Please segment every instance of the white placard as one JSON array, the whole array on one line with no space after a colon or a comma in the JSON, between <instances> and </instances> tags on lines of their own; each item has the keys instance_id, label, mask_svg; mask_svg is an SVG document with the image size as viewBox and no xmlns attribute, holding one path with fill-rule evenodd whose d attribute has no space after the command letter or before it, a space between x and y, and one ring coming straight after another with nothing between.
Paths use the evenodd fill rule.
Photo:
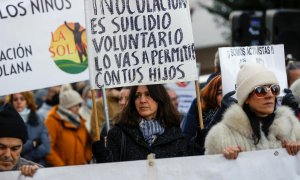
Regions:
<instances>
[{"instance_id":1,"label":"white placard","mask_svg":"<svg viewBox=\"0 0 300 180\"><path fill-rule=\"evenodd\" d=\"M295 156L288 155L286 149L274 149L272 150L255 151L240 153L236 160L227 160L221 155L199 156L194 156L178 158L174 158L158 159L154 161L153 166L149 166L149 162L145 160L139 161L132 161L116 163L109 163L89 165L71 166L39 169L32 179L28 177L26 179L43 180L96 180L100 179L119 180L147 180L151 179L158 180L219 180L242 180L282 180L293 180L300 179L300 155L299 153ZM0 172L0 176L1 180L14 180L25 179L18 171L11 171L9 172Z\"/></svg>"},{"instance_id":2,"label":"white placard","mask_svg":"<svg viewBox=\"0 0 300 180\"><path fill-rule=\"evenodd\" d=\"M0 46L0 95L4 95L12 93L42 88L79 81L88 80L88 72L87 57L83 54L86 49L86 39L84 12L84 0L53 0L49 1L43 0L0 0L0 37L1 41ZM83 56L80 63L79 50ZM65 20L70 29L65 25ZM80 29L74 29L77 25Z\"/></svg>"},{"instance_id":3,"label":"white placard","mask_svg":"<svg viewBox=\"0 0 300 180\"><path fill-rule=\"evenodd\" d=\"M239 71L241 65L247 63L257 63L262 64L268 69L272 71L276 76L279 82L281 89L281 95L283 95L283 89L287 87L287 79L285 67L284 49L284 45L272 45L268 46L257 46L235 47L231 47L219 48L219 54L221 66L222 76L222 81L223 95L231 91L236 90L236 83L237 75Z\"/></svg>"},{"instance_id":4,"label":"white placard","mask_svg":"<svg viewBox=\"0 0 300 180\"><path fill-rule=\"evenodd\" d=\"M85 0L85 6L88 46L89 51L88 55L90 61L89 65L91 86L94 89L105 87L111 87L128 86L146 84L157 84L182 81L191 81L197 79L196 64L192 31L188 1L168 0L169 1L155 0L143 0L133 1L125 0L121 1Z\"/></svg>"}]
</instances>

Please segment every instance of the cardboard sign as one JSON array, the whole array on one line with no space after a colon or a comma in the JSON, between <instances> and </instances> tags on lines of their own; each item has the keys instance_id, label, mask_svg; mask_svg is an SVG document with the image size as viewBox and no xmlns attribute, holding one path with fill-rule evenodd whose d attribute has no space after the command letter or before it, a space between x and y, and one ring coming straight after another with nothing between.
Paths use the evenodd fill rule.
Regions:
<instances>
[{"instance_id":1,"label":"cardboard sign","mask_svg":"<svg viewBox=\"0 0 300 180\"><path fill-rule=\"evenodd\" d=\"M242 64L249 63L257 63L262 64L268 69L272 71L276 76L279 82L281 89L281 95L283 95L283 89L287 87L287 79L285 67L284 49L283 45L272 45L268 46L257 46L237 47L233 47L219 48L219 54L221 66L222 76L222 81L223 95L231 91L236 90L236 83L237 75L239 71Z\"/></svg>"},{"instance_id":2,"label":"cardboard sign","mask_svg":"<svg viewBox=\"0 0 300 180\"><path fill-rule=\"evenodd\" d=\"M146 84L157 84L182 81L191 81L197 79L195 54L194 47L188 1L181 1L173 0L163 1L159 0L133 1L124 0L120 1L104 0L85 0L85 7L88 45L89 53L89 63L91 87L94 89L105 87L109 88L111 87L128 86Z\"/></svg>"},{"instance_id":3,"label":"cardboard sign","mask_svg":"<svg viewBox=\"0 0 300 180\"><path fill-rule=\"evenodd\" d=\"M30 1L18 0L0 0L0 35L1 39L0 48L0 95L3 95L42 88L84 80L88 80L88 69L86 47L86 38L83 0L74 1L66 0L55 1L35 0Z\"/></svg>"}]
</instances>

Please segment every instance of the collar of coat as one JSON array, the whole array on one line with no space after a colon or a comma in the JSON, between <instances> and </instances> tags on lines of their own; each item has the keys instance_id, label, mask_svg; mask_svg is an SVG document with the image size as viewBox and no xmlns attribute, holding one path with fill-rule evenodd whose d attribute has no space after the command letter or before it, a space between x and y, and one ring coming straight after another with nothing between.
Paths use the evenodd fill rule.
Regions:
<instances>
[{"instance_id":1,"label":"collar of coat","mask_svg":"<svg viewBox=\"0 0 300 180\"><path fill-rule=\"evenodd\" d=\"M58 121L66 128L74 129L78 129L79 128L74 125L74 124L63 118L57 113L58 107L59 106L56 106L52 108L49 113L49 116L52 116L52 118ZM80 118L80 126L84 125L85 121L81 116L79 116Z\"/></svg>"},{"instance_id":2,"label":"collar of coat","mask_svg":"<svg viewBox=\"0 0 300 180\"><path fill-rule=\"evenodd\" d=\"M297 138L295 137L300 137L300 132L294 132L296 131L300 131L300 125L297 118L295 117L293 112L289 107L285 106L281 106L276 109L275 114L275 118L270 128L269 137L274 136L274 138L280 139L282 140L286 138L290 139L292 133L296 133L296 136L292 139L296 140ZM244 136L250 138L252 138L253 131L252 130L249 119L244 111L239 104L233 104L225 113L223 119L221 122L231 129L232 129L238 132Z\"/></svg>"},{"instance_id":3,"label":"collar of coat","mask_svg":"<svg viewBox=\"0 0 300 180\"><path fill-rule=\"evenodd\" d=\"M177 140L181 138L184 138L183 134L181 133L181 129L178 127L172 127L168 128L165 128L165 130L163 134L158 136L156 140L154 142L151 147L154 147L163 144L169 143ZM145 141L143 136L138 127L128 126L116 124L116 126L123 130L123 132L136 142L141 145L145 147L149 147L148 143Z\"/></svg>"}]
</instances>

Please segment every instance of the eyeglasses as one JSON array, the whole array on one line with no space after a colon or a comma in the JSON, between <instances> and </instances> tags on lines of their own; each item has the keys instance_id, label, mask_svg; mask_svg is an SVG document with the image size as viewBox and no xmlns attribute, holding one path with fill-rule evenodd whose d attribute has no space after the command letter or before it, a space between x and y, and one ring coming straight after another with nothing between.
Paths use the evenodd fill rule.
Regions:
<instances>
[{"instance_id":1,"label":"eyeglasses","mask_svg":"<svg viewBox=\"0 0 300 180\"><path fill-rule=\"evenodd\" d=\"M254 89L253 93L259 98L261 98L265 97L268 93L270 90L274 96L278 96L280 92L280 86L276 84L272 84L274 85L264 86L258 86Z\"/></svg>"}]
</instances>

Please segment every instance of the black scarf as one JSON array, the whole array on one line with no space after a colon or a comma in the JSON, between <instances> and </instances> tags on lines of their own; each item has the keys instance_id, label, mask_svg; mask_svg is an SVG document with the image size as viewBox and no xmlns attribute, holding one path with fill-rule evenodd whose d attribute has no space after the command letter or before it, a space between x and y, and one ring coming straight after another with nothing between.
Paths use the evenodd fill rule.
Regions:
<instances>
[{"instance_id":1,"label":"black scarf","mask_svg":"<svg viewBox=\"0 0 300 180\"><path fill-rule=\"evenodd\" d=\"M271 114L265 117L258 117L255 113L251 111L249 105L245 104L243 108L250 121L251 126L253 131L253 135L252 135L254 142L255 145L258 144L259 141L261 137L260 130L260 124L262 124L262 130L266 137L267 137L269 132L269 128L273 122L275 117L275 113L274 112ZM276 106L275 107L276 109Z\"/></svg>"}]
</instances>

